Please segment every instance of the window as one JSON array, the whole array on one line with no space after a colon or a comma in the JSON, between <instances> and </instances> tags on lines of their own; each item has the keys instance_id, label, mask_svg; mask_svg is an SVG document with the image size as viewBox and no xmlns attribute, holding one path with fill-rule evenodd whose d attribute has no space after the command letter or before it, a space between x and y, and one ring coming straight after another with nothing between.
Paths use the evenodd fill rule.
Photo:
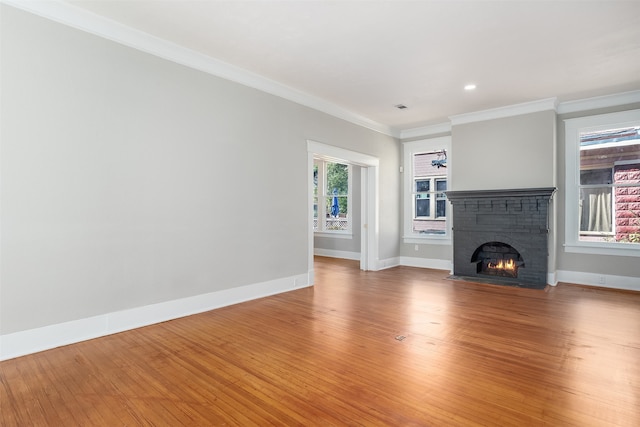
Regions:
<instances>
[{"instance_id":1,"label":"window","mask_svg":"<svg viewBox=\"0 0 640 427\"><path fill-rule=\"evenodd\" d=\"M566 120L566 151L567 157L566 244L569 251L613 254L636 255L640 256L640 109L623 112Z\"/></svg>"},{"instance_id":2,"label":"window","mask_svg":"<svg viewBox=\"0 0 640 427\"><path fill-rule=\"evenodd\" d=\"M445 193L448 187L450 162L449 157L449 137L404 143L405 208L404 223L404 238L406 243L419 242L423 243L426 239L430 239L435 243L441 242L448 243L450 238L448 223L449 208Z\"/></svg>"},{"instance_id":3,"label":"window","mask_svg":"<svg viewBox=\"0 0 640 427\"><path fill-rule=\"evenodd\" d=\"M415 187L415 198L414 231L425 229L420 225L419 221L427 221L426 224L431 224L431 227L439 229L441 222L446 220L446 197L444 193L447 181L445 177L434 178L414 177ZM416 160L420 157L424 157L432 153L422 154L415 155L414 160ZM439 221L434 224L433 221Z\"/></svg>"},{"instance_id":4,"label":"window","mask_svg":"<svg viewBox=\"0 0 640 427\"><path fill-rule=\"evenodd\" d=\"M351 180L352 174L350 165L319 159L314 159L314 232L337 234L350 234L352 229L351 224L351 218L349 214L351 206Z\"/></svg>"}]
</instances>

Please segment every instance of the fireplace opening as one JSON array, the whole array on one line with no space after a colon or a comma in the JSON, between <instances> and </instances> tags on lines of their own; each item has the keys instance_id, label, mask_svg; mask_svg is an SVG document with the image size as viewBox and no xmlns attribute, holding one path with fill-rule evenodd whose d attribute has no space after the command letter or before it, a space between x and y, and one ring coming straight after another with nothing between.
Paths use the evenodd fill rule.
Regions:
<instances>
[{"instance_id":1,"label":"fireplace opening","mask_svg":"<svg viewBox=\"0 0 640 427\"><path fill-rule=\"evenodd\" d=\"M477 264L476 270L477 274L510 278L518 278L518 269L525 266L524 261L518 251L510 245L500 242L488 242L481 245L475 250L471 259L472 264Z\"/></svg>"}]
</instances>

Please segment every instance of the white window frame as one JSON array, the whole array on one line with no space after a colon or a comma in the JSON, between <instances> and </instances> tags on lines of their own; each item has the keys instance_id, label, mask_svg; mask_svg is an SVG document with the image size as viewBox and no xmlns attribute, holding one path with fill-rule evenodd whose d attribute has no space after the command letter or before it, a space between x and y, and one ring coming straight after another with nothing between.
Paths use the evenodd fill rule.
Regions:
<instances>
[{"instance_id":1,"label":"white window frame","mask_svg":"<svg viewBox=\"0 0 640 427\"><path fill-rule=\"evenodd\" d=\"M564 248L565 252L604 255L631 256L640 257L640 245L636 243L612 242L592 242L580 241L579 236L580 232L578 220L579 216L580 153L580 133L602 131L611 129L635 126L640 125L640 109L599 115L570 119L565 119L565 149L566 161L565 184L565 239Z\"/></svg>"},{"instance_id":2,"label":"white window frame","mask_svg":"<svg viewBox=\"0 0 640 427\"><path fill-rule=\"evenodd\" d=\"M415 217L415 212L413 190L415 183L413 168L413 157L415 154L438 151L444 149L448 154L446 172L439 176L432 177L435 186L435 179L446 177L447 183L447 189L451 189L451 137L446 136L403 143L403 199L404 197L403 206L404 210L403 219L403 242L417 244L436 244L451 245L451 204L447 201L446 215L444 219L445 223L445 234L438 235L434 234L419 233L413 231L413 221ZM433 202L433 219L440 219L435 217L436 198L434 194Z\"/></svg>"},{"instance_id":3,"label":"white window frame","mask_svg":"<svg viewBox=\"0 0 640 427\"><path fill-rule=\"evenodd\" d=\"M314 235L320 237L327 237L347 239L353 239L353 233L352 227L353 219L352 211L353 177L353 167L349 162L314 156L313 163L318 165L318 228L314 231ZM326 183L326 165L329 163L335 163L347 165L348 171L347 218L347 228L344 230L330 230L326 229L326 223L325 219L327 214L326 205L327 192Z\"/></svg>"},{"instance_id":4,"label":"white window frame","mask_svg":"<svg viewBox=\"0 0 640 427\"><path fill-rule=\"evenodd\" d=\"M432 220L446 220L446 216L436 216L437 212L437 201L444 200L446 201L446 198L438 198L438 194L433 194L434 197L429 198L430 210L430 216L420 216L420 217L416 215L415 195L417 192L412 192L412 202L413 220L419 220L423 219ZM437 191L437 185L436 181L444 179L448 184L448 180L445 173L445 175L434 176L426 177L413 177L414 183L412 188L416 188L416 181L430 181L430 189L429 193L433 193Z\"/></svg>"}]
</instances>

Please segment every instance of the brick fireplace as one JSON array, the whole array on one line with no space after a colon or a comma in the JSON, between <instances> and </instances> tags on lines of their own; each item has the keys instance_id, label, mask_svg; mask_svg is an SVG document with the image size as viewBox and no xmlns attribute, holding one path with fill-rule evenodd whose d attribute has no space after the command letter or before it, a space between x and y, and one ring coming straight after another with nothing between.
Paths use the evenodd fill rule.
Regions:
<instances>
[{"instance_id":1,"label":"brick fireplace","mask_svg":"<svg viewBox=\"0 0 640 427\"><path fill-rule=\"evenodd\" d=\"M461 191L447 191L446 195L453 206L453 270L454 277L493 283L540 289L546 287L548 267L549 203L556 188L533 188L527 189Z\"/></svg>"}]
</instances>

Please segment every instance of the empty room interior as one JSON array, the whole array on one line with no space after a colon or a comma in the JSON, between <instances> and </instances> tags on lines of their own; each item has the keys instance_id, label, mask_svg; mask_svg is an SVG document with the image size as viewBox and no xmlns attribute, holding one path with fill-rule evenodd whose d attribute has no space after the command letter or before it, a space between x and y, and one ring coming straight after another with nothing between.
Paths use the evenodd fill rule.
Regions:
<instances>
[{"instance_id":1,"label":"empty room interior","mask_svg":"<svg viewBox=\"0 0 640 427\"><path fill-rule=\"evenodd\" d=\"M313 426L640 426L640 1L126 1L0 0L0 426L166 425Z\"/></svg>"}]
</instances>

